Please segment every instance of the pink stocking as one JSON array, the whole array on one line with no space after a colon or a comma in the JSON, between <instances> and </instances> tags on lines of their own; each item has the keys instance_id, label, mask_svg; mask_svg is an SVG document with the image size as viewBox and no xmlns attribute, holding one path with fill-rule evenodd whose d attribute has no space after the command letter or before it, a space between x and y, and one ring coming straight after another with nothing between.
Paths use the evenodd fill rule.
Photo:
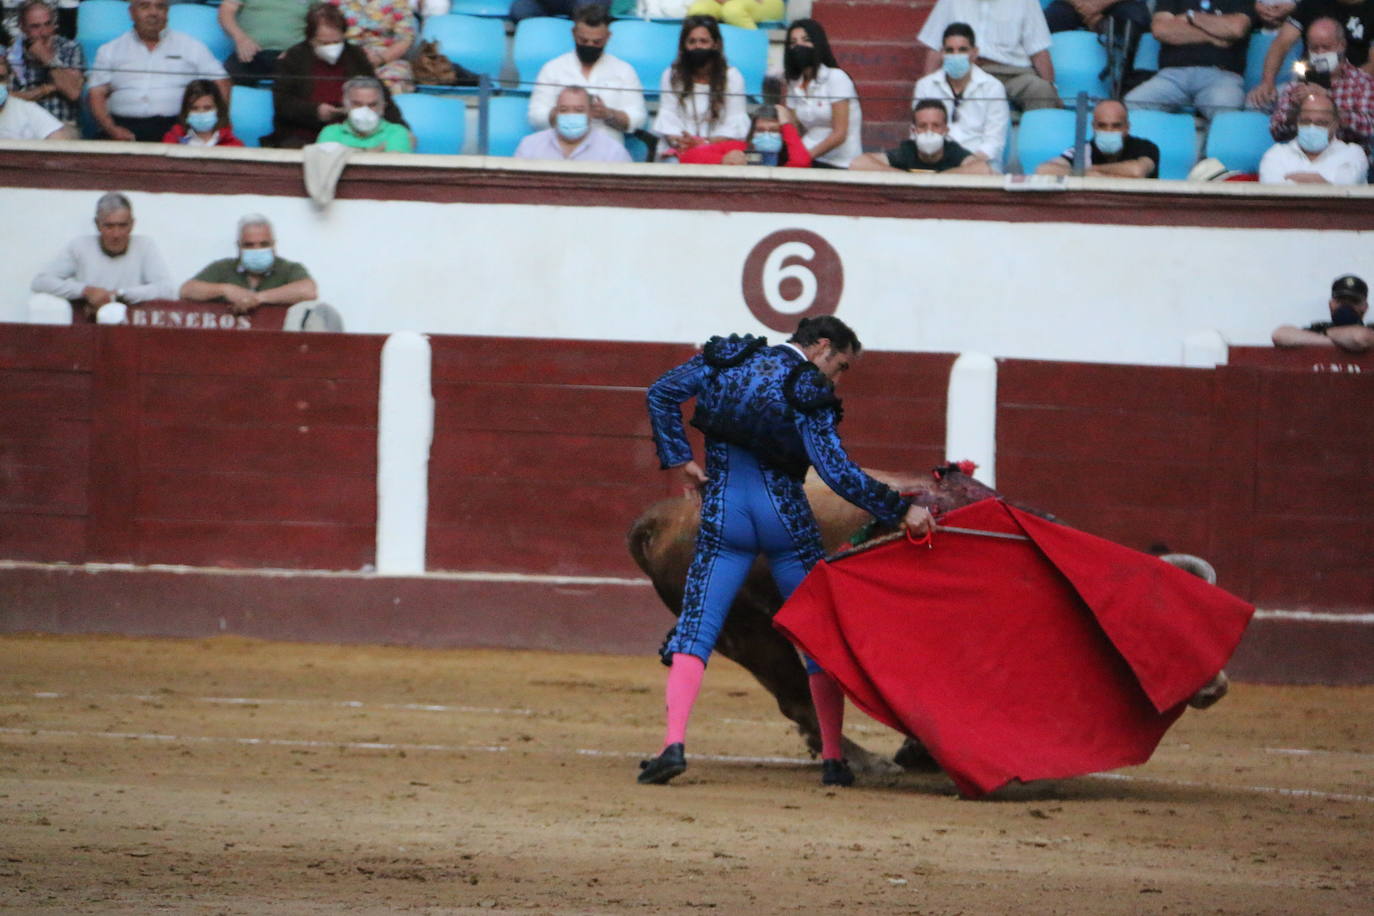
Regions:
<instances>
[{"instance_id":1,"label":"pink stocking","mask_svg":"<svg viewBox=\"0 0 1374 916\"><path fill-rule=\"evenodd\" d=\"M674 652L666 686L667 726L663 747L678 743L685 743L686 728L704 676L705 662L696 656Z\"/></svg>"},{"instance_id":2,"label":"pink stocking","mask_svg":"<svg viewBox=\"0 0 1374 916\"><path fill-rule=\"evenodd\" d=\"M844 694L835 680L825 672L817 672L809 676L809 686L821 733L823 759L842 759L842 733L844 713Z\"/></svg>"}]
</instances>

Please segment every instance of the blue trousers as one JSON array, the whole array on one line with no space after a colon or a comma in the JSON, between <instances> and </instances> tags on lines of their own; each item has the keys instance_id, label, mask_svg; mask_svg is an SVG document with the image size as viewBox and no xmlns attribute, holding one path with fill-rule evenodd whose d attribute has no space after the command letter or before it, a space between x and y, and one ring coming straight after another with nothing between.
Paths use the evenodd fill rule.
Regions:
<instances>
[{"instance_id":1,"label":"blue trousers","mask_svg":"<svg viewBox=\"0 0 1374 916\"><path fill-rule=\"evenodd\" d=\"M700 526L684 594L683 605L675 633L665 648L666 652L690 654L707 661L733 602L758 554L767 556L775 583L785 600L824 554L817 525L800 481L781 472L761 465L751 453L740 447L707 440L707 469L708 479L703 496ZM808 661L808 670L818 670Z\"/></svg>"}]
</instances>

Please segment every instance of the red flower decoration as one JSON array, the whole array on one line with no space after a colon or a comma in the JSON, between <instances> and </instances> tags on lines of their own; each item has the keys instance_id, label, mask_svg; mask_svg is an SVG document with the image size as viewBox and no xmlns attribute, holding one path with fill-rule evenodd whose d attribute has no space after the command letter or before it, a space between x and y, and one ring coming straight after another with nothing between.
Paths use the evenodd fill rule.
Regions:
<instances>
[{"instance_id":1,"label":"red flower decoration","mask_svg":"<svg viewBox=\"0 0 1374 916\"><path fill-rule=\"evenodd\" d=\"M978 465L972 461L967 459L956 462L957 466L964 475L968 476L972 476Z\"/></svg>"}]
</instances>

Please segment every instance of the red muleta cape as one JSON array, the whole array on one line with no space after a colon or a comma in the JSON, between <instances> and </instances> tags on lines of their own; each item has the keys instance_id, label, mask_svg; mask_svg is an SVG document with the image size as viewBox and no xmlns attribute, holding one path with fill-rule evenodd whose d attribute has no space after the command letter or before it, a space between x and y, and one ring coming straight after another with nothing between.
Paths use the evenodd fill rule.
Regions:
<instances>
[{"instance_id":1,"label":"red muleta cape","mask_svg":"<svg viewBox=\"0 0 1374 916\"><path fill-rule=\"evenodd\" d=\"M965 797L979 797L1011 781L1063 778L1146 762L1191 696L1226 665L1255 609L1250 604L1156 558L1015 509L990 498L943 515L940 525L1024 535L1030 540L1011 540L936 531L930 546L905 539L818 565L775 616L774 624L837 679L856 704L873 718L922 741Z\"/></svg>"}]
</instances>

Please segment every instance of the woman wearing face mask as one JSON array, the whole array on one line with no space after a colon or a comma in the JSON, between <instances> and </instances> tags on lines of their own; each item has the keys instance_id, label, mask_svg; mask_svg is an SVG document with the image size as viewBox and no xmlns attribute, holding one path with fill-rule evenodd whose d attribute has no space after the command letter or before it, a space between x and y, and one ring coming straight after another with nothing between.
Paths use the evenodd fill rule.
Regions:
<instances>
[{"instance_id":1,"label":"woman wearing face mask","mask_svg":"<svg viewBox=\"0 0 1374 916\"><path fill-rule=\"evenodd\" d=\"M796 116L784 106L763 105L756 109L748 137L743 141L731 140L699 145L681 153L680 161L686 164L764 165L782 167L807 168L812 165L812 159L795 125Z\"/></svg>"},{"instance_id":2,"label":"woman wearing face mask","mask_svg":"<svg viewBox=\"0 0 1374 916\"><path fill-rule=\"evenodd\" d=\"M684 20L679 39L677 58L664 73L660 82L661 102L652 130L666 141L674 151L679 152L706 143L732 139L743 140L749 132L749 121L745 105L744 81L738 70L729 66L724 56L720 30L715 18L693 15Z\"/></svg>"},{"instance_id":3,"label":"woman wearing face mask","mask_svg":"<svg viewBox=\"0 0 1374 916\"><path fill-rule=\"evenodd\" d=\"M192 80L186 87L177 124L172 127L163 138L163 143L175 143L193 146L230 146L241 147L245 144L233 134L227 106L216 84L209 80Z\"/></svg>"},{"instance_id":4,"label":"woman wearing face mask","mask_svg":"<svg viewBox=\"0 0 1374 916\"><path fill-rule=\"evenodd\" d=\"M314 142L324 126L343 122L347 115L342 96L343 83L355 77L377 77L373 65L363 49L344 41L348 23L343 13L336 7L327 3L315 3L306 14L305 25L306 40L288 49L277 61L273 87L274 113L274 133L262 141L264 146L299 148ZM406 123L385 89L385 121L402 124Z\"/></svg>"},{"instance_id":5,"label":"woman wearing face mask","mask_svg":"<svg viewBox=\"0 0 1374 916\"><path fill-rule=\"evenodd\" d=\"M786 104L795 111L802 130L803 140L810 151L815 167L846 168L862 151L862 114L854 83L847 73L838 68L823 27L814 19L800 19L789 25L784 61L787 84Z\"/></svg>"}]
</instances>

